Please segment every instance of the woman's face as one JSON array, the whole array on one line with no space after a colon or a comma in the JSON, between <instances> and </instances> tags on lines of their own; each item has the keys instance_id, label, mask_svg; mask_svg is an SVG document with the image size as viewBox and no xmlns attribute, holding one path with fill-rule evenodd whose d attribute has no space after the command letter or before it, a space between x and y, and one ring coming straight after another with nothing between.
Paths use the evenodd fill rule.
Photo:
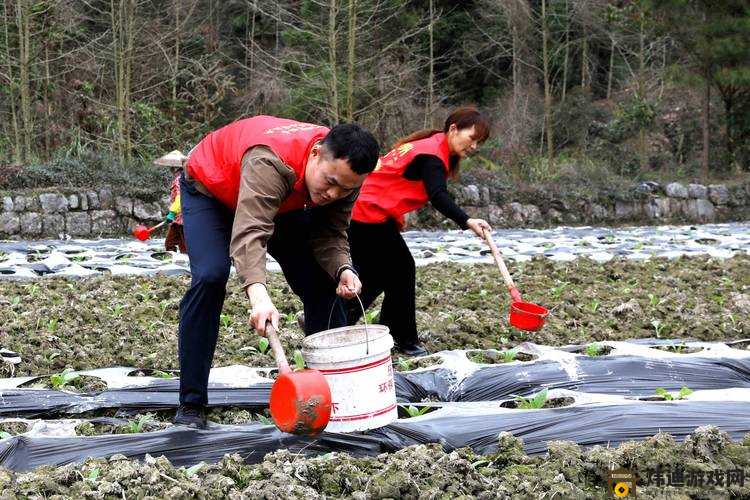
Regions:
<instances>
[{"instance_id":1,"label":"woman's face","mask_svg":"<svg viewBox=\"0 0 750 500\"><path fill-rule=\"evenodd\" d=\"M447 136L449 150L451 155L455 155L464 158L474 153L479 146L479 142L475 137L475 126L472 125L470 128L458 129L455 124L451 124L448 131Z\"/></svg>"}]
</instances>

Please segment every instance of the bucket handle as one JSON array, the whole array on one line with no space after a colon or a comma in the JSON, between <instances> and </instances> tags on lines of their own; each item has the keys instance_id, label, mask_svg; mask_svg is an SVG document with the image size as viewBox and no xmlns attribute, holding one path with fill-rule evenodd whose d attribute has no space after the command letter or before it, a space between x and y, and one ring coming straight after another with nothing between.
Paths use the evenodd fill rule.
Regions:
<instances>
[{"instance_id":1,"label":"bucket handle","mask_svg":"<svg viewBox=\"0 0 750 500\"><path fill-rule=\"evenodd\" d=\"M366 355L369 355L369 334L368 329L367 318L365 313L365 309L359 296L355 291L355 296L360 306L362 313L362 318L363 318L366 337ZM329 315L327 329L330 329L330 327L333 311L336 305L340 301L340 297L336 296L335 300L333 302Z\"/></svg>"}]
</instances>

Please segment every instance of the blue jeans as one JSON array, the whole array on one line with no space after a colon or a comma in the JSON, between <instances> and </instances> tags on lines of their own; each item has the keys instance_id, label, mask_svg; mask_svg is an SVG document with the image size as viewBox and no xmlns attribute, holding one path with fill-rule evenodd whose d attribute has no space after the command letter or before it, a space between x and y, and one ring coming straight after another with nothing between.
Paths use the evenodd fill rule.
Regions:
<instances>
[{"instance_id":1,"label":"blue jeans","mask_svg":"<svg viewBox=\"0 0 750 500\"><path fill-rule=\"evenodd\" d=\"M190 286L180 304L178 348L180 368L180 404L186 403L206 405L208 379L218 336L220 320L231 264L229 251L234 213L220 202L199 192L183 175L180 180L181 202L185 235L192 277ZM315 209L290 212L276 217L274 232L267 244L268 253L277 260L293 292L300 297L304 305L306 335L327 329L330 315L330 328L345 326L347 320L341 303L336 307L335 282L322 268L314 257L309 240L312 223L321 213ZM248 342L255 343L252 332L248 331Z\"/></svg>"}]
</instances>

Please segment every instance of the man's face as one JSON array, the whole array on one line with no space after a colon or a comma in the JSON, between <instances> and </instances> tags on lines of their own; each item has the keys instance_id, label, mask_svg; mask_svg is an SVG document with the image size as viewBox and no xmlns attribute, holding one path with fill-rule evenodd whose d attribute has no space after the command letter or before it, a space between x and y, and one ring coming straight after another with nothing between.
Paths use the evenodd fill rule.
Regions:
<instances>
[{"instance_id":1,"label":"man's face","mask_svg":"<svg viewBox=\"0 0 750 500\"><path fill-rule=\"evenodd\" d=\"M352 192L360 187L366 178L366 174L359 175L353 171L347 159L333 159L331 154L321 145L315 145L311 151L308 160L305 173L305 183L313 203L317 205L325 205L347 196Z\"/></svg>"}]
</instances>

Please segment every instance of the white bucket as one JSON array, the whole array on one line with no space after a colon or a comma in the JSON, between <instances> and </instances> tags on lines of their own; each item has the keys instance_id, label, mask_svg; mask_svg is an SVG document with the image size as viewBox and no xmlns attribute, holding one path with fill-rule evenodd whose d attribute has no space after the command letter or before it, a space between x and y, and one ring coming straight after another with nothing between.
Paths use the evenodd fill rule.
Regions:
<instances>
[{"instance_id":1,"label":"white bucket","mask_svg":"<svg viewBox=\"0 0 750 500\"><path fill-rule=\"evenodd\" d=\"M322 372L330 388L332 397L332 413L326 431L337 432L348 432L368 430L384 426L397 419L397 408L391 352L394 343L387 327L379 325L359 325L322 331L304 339L302 345L302 353L308 367Z\"/></svg>"}]
</instances>

